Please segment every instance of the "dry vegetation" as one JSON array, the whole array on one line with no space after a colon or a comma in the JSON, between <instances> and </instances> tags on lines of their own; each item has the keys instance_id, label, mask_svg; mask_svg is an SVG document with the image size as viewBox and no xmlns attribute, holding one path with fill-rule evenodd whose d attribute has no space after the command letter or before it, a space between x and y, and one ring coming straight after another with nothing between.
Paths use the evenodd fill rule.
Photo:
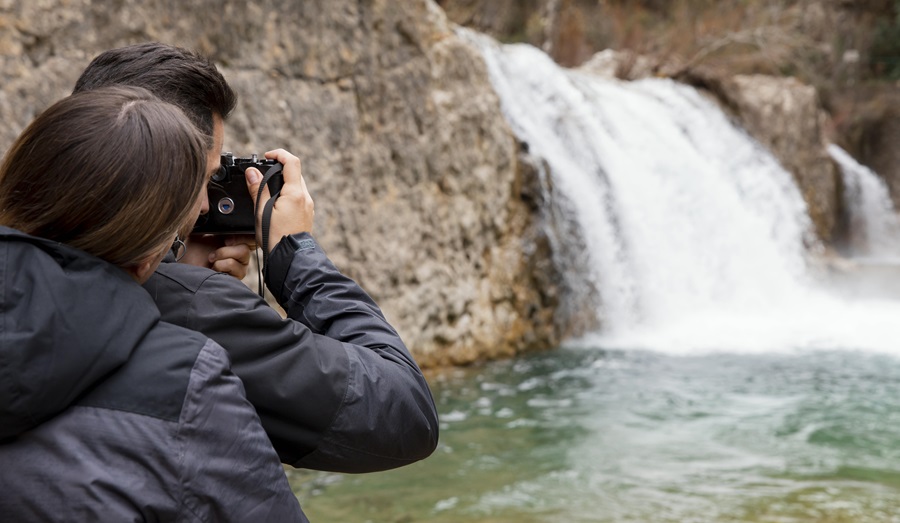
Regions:
<instances>
[{"instance_id":1,"label":"dry vegetation","mask_svg":"<svg viewBox=\"0 0 900 523\"><path fill-rule=\"evenodd\" d=\"M578 66L596 52L608 48L631 51L652 57L660 66L662 75L696 67L726 74L753 73L794 76L817 87L826 99L833 93L900 80L900 0L489 0L444 0L439 2L456 22L486 31L504 41L526 41L546 49L561 65Z\"/></svg>"},{"instance_id":2,"label":"dry vegetation","mask_svg":"<svg viewBox=\"0 0 900 523\"><path fill-rule=\"evenodd\" d=\"M606 46L631 50L654 57L661 65L661 73L676 76L687 71L702 75L760 74L793 76L817 88L824 106L832 116L833 138L865 160L873 128L897 117L897 81L900 77L900 0L844 1L798 0L693 0L653 1L606 0L602 8L608 29Z\"/></svg>"}]
</instances>

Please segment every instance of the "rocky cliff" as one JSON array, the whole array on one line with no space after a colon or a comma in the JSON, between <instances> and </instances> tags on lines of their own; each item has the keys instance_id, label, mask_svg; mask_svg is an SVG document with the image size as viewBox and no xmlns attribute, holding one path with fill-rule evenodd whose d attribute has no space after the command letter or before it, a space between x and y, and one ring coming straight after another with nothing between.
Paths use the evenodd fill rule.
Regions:
<instances>
[{"instance_id":1,"label":"rocky cliff","mask_svg":"<svg viewBox=\"0 0 900 523\"><path fill-rule=\"evenodd\" d=\"M455 37L443 12L430 0L344 0L235 2L224 0L197 0L187 11L182 3L164 0L102 2L87 0L15 0L0 3L0 71L5 83L0 91L0 144L4 151L22 128L48 104L69 92L82 68L101 50L130 43L153 40L196 49L212 56L240 96L239 108L226 125L225 149L241 155L283 146L303 159L305 176L317 205L316 236L338 266L361 283L376 298L423 366L463 363L556 344L560 332L555 316L557 277L537 225L535 171L520 163L518 147L502 116L479 56Z\"/></svg>"}]
</instances>

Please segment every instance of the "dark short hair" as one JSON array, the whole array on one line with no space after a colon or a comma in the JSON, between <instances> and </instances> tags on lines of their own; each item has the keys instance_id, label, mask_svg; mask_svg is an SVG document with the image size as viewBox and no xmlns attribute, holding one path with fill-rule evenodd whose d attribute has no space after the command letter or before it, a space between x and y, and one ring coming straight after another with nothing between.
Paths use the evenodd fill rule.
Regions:
<instances>
[{"instance_id":1,"label":"dark short hair","mask_svg":"<svg viewBox=\"0 0 900 523\"><path fill-rule=\"evenodd\" d=\"M193 51L157 42L149 42L108 50L95 57L78 79L73 92L77 93L111 85L127 85L145 88L158 97L181 108L199 129L207 135L211 147L213 130L213 114L226 119L236 106L236 95L213 63L206 57Z\"/></svg>"},{"instance_id":2,"label":"dark short hair","mask_svg":"<svg viewBox=\"0 0 900 523\"><path fill-rule=\"evenodd\" d=\"M73 246L121 267L132 267L172 242L177 231L195 220L194 207L205 180L205 137L178 107L162 101L142 88L114 86L74 94L57 102L38 116L14 142L0 168L0 224L37 236Z\"/></svg>"}]
</instances>

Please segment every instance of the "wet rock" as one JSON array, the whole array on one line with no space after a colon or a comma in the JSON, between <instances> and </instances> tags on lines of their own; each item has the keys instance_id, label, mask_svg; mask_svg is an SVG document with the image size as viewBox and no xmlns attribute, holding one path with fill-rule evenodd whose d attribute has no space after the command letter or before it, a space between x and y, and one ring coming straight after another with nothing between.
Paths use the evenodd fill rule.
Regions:
<instances>
[{"instance_id":1,"label":"wet rock","mask_svg":"<svg viewBox=\"0 0 900 523\"><path fill-rule=\"evenodd\" d=\"M773 152L783 166L792 173L806 202L818 236L828 244L834 239L841 203L841 183L839 171L827 154L824 126L827 117L822 109L815 89L794 79L761 75L737 75L723 80L716 92L735 114L743 127L754 137Z\"/></svg>"}]
</instances>

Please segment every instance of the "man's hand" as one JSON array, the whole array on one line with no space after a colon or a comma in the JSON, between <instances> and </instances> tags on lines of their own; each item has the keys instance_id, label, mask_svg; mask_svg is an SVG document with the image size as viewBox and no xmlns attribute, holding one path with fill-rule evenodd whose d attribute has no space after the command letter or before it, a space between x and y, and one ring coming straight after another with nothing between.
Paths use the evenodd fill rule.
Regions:
<instances>
[{"instance_id":1,"label":"man's hand","mask_svg":"<svg viewBox=\"0 0 900 523\"><path fill-rule=\"evenodd\" d=\"M284 184L274 205L271 216L268 247L271 252L283 236L304 232L312 232L314 217L314 202L308 190L301 171L301 162L297 157L282 149L266 152L265 157L269 159L275 159L284 165L283 172ZM257 194L263 176L256 168L248 168L245 172L248 188L253 196ZM260 206L257 210L257 238L261 236L260 227L261 216L264 204L270 197L268 186L263 189L263 195Z\"/></svg>"},{"instance_id":2,"label":"man's hand","mask_svg":"<svg viewBox=\"0 0 900 523\"><path fill-rule=\"evenodd\" d=\"M247 275L251 252L256 250L255 237L246 235L227 235L223 236L209 235L191 235L187 241L186 252L180 262L208 268L231 275L241 280Z\"/></svg>"}]
</instances>

